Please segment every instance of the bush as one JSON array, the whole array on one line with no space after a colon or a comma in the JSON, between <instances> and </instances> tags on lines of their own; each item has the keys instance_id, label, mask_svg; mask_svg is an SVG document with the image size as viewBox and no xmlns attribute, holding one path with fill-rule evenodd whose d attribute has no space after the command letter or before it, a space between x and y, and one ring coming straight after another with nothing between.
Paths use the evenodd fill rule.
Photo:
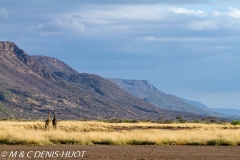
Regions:
<instances>
[{"instance_id":1,"label":"bush","mask_svg":"<svg viewBox=\"0 0 240 160\"><path fill-rule=\"evenodd\" d=\"M157 142L144 140L143 141L139 140L132 140L126 143L129 145L155 145L156 143Z\"/></svg>"},{"instance_id":2,"label":"bush","mask_svg":"<svg viewBox=\"0 0 240 160\"><path fill-rule=\"evenodd\" d=\"M198 120L194 120L193 123L200 123L200 121Z\"/></svg>"},{"instance_id":3,"label":"bush","mask_svg":"<svg viewBox=\"0 0 240 160\"><path fill-rule=\"evenodd\" d=\"M209 140L211 141L207 141L206 145L213 146L229 146L233 145L230 141L224 140Z\"/></svg>"},{"instance_id":4,"label":"bush","mask_svg":"<svg viewBox=\"0 0 240 160\"><path fill-rule=\"evenodd\" d=\"M233 125L240 125L240 121L238 120L234 120L230 123Z\"/></svg>"},{"instance_id":5,"label":"bush","mask_svg":"<svg viewBox=\"0 0 240 160\"><path fill-rule=\"evenodd\" d=\"M101 140L99 141L92 141L93 144L102 145L113 145L114 144L112 140Z\"/></svg>"},{"instance_id":6,"label":"bush","mask_svg":"<svg viewBox=\"0 0 240 160\"><path fill-rule=\"evenodd\" d=\"M182 123L186 123L188 121L184 119L180 119L179 122Z\"/></svg>"},{"instance_id":7,"label":"bush","mask_svg":"<svg viewBox=\"0 0 240 160\"><path fill-rule=\"evenodd\" d=\"M138 123L139 121L135 119L134 119L129 122L133 123Z\"/></svg>"},{"instance_id":8,"label":"bush","mask_svg":"<svg viewBox=\"0 0 240 160\"><path fill-rule=\"evenodd\" d=\"M163 123L166 124L170 124L175 122L171 119L166 119L168 120L164 120Z\"/></svg>"},{"instance_id":9,"label":"bush","mask_svg":"<svg viewBox=\"0 0 240 160\"><path fill-rule=\"evenodd\" d=\"M113 118L109 120L109 123L121 123L122 121L122 120L117 118Z\"/></svg>"}]
</instances>

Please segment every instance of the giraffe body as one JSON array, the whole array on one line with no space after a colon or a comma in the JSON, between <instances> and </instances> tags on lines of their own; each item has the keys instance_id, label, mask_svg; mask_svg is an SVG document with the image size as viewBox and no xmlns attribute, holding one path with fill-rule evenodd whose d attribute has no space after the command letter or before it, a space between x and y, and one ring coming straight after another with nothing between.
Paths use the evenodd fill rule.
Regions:
<instances>
[{"instance_id":1,"label":"giraffe body","mask_svg":"<svg viewBox=\"0 0 240 160\"><path fill-rule=\"evenodd\" d=\"M56 111L54 111L54 117L52 121L52 124L55 129L57 129L57 122L56 115Z\"/></svg>"},{"instance_id":2,"label":"giraffe body","mask_svg":"<svg viewBox=\"0 0 240 160\"><path fill-rule=\"evenodd\" d=\"M49 129L50 121L50 113L52 112L48 112L48 118L45 122L45 129Z\"/></svg>"}]
</instances>

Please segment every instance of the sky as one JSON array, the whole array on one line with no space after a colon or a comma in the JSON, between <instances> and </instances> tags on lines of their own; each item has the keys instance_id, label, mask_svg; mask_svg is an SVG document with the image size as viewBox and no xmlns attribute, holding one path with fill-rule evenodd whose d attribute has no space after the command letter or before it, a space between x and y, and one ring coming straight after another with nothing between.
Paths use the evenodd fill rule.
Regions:
<instances>
[{"instance_id":1,"label":"sky","mask_svg":"<svg viewBox=\"0 0 240 160\"><path fill-rule=\"evenodd\" d=\"M234 0L120 0L64 0L20 0L0 0L0 41L9 41L13 42L30 55L43 55L57 58L81 73L97 74L105 78L114 78L146 80L165 93L200 102L211 108L235 108L240 109L240 20L240 0Z\"/></svg>"}]
</instances>

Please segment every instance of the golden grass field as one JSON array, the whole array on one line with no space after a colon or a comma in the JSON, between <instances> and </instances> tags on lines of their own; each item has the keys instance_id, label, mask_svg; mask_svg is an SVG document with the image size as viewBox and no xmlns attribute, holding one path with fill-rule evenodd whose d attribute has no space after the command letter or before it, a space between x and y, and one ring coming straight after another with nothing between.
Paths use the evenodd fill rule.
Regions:
<instances>
[{"instance_id":1,"label":"golden grass field","mask_svg":"<svg viewBox=\"0 0 240 160\"><path fill-rule=\"evenodd\" d=\"M62 121L58 122L58 127L56 130L51 126L49 130L44 129L44 121L29 122L5 121L0 121L0 144L9 144L40 145L68 144L91 145L97 144L114 145L228 145L235 146L240 145L240 126L235 126L228 123L224 124L213 124L187 123L161 124L144 122L134 123L109 123L93 121Z\"/></svg>"}]
</instances>

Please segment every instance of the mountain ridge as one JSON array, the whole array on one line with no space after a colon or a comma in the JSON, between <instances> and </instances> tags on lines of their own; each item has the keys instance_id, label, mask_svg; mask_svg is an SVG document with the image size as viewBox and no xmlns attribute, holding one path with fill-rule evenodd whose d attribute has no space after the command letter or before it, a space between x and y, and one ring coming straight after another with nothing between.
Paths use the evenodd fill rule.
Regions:
<instances>
[{"instance_id":1,"label":"mountain ridge","mask_svg":"<svg viewBox=\"0 0 240 160\"><path fill-rule=\"evenodd\" d=\"M211 108L199 102L194 101L190 100L182 99L188 103L193 104L197 106L206 110L207 110L221 114L226 115L230 118L235 118L239 119L240 115L240 111L239 109L227 108Z\"/></svg>"},{"instance_id":2,"label":"mountain ridge","mask_svg":"<svg viewBox=\"0 0 240 160\"><path fill-rule=\"evenodd\" d=\"M127 79L129 80L117 78L105 78L108 80L116 84L121 88L127 92L139 98L143 99L143 100L152 104L159 107L159 108L173 110L183 112L189 112L197 114L200 114L208 116L220 116L222 115L209 111L211 110L206 110L196 106L188 103L182 99L173 95L167 94L159 90L147 81L145 80L133 80Z\"/></svg>"},{"instance_id":3,"label":"mountain ridge","mask_svg":"<svg viewBox=\"0 0 240 160\"><path fill-rule=\"evenodd\" d=\"M161 116L167 118L174 118L178 115L182 115L191 119L202 117L201 115L194 114L186 112L186 113L161 109L129 94L113 83L97 75L84 73L81 74L76 72L58 60L51 59L51 63L45 63L36 60L36 56L30 56L11 42L0 42L0 109L5 110L1 117L20 118L29 119L33 118L37 119L46 117L46 113L51 110L56 110L60 119L80 119L86 117L96 119L99 117L108 118L119 117L117 118L140 119L146 119L150 117L156 119ZM61 65L66 67L69 72L63 72Z\"/></svg>"}]
</instances>

